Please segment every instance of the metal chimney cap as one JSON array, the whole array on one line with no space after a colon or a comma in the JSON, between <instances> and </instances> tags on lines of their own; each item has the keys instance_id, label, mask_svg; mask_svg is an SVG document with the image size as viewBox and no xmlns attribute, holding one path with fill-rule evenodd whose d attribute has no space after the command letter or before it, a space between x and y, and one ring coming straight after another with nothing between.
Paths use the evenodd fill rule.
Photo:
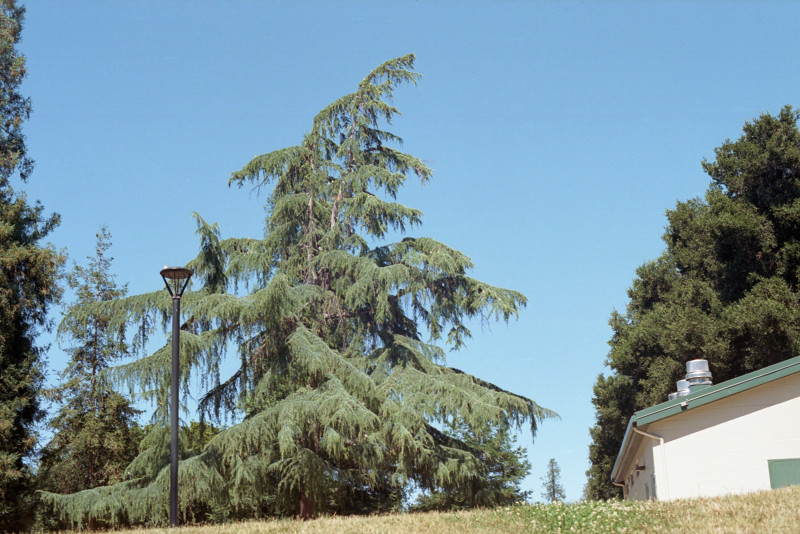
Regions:
<instances>
[{"instance_id":1,"label":"metal chimney cap","mask_svg":"<svg viewBox=\"0 0 800 534\"><path fill-rule=\"evenodd\" d=\"M686 367L687 373L704 372L709 372L709 368L708 361L704 359L694 359L686 362Z\"/></svg>"}]
</instances>

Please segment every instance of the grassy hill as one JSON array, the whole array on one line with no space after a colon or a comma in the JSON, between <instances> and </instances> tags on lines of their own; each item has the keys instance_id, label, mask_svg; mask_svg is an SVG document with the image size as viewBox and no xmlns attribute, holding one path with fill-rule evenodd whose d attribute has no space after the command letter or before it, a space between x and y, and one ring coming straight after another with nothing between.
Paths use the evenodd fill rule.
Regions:
<instances>
[{"instance_id":1,"label":"grassy hill","mask_svg":"<svg viewBox=\"0 0 800 534\"><path fill-rule=\"evenodd\" d=\"M729 533L800 533L800 486L777 490L722 498L640 503L624 502L592 502L561 505L524 504L498 509L450 513L403 514L365 517L327 517L305 522L290 520L257 521L208 526L186 527L178 529L183 534L315 533L337 534L350 533L438 533L466 534L477 533L569 533L674 533L678 534ZM178 532L169 528L127 531L138 534Z\"/></svg>"}]
</instances>

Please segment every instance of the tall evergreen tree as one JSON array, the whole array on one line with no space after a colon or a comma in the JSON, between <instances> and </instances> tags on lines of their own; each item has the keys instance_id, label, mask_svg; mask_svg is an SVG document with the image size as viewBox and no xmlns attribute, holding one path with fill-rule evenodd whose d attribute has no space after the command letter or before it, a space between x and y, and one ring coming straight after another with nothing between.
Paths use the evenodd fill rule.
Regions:
<instances>
[{"instance_id":1,"label":"tall evergreen tree","mask_svg":"<svg viewBox=\"0 0 800 534\"><path fill-rule=\"evenodd\" d=\"M138 451L137 432L135 418L138 413L125 398L112 389L102 371L117 359L126 355L127 349L122 331L108 328L112 317L100 310L81 321L64 320L59 328L59 336L74 345L68 351L72 357L61 375L63 383L49 392L61 406L50 425L56 433L44 448L39 469L39 487L59 493L71 493L123 481L125 470ZM111 270L112 259L108 254L111 236L105 227L97 234L95 256L87 258L87 266L75 265L68 277L69 286L76 292L76 301L70 308L82 307L123 297L127 287L117 285Z\"/></svg>"},{"instance_id":2,"label":"tall evergreen tree","mask_svg":"<svg viewBox=\"0 0 800 534\"><path fill-rule=\"evenodd\" d=\"M401 140L384 128L398 111L389 103L397 85L417 81L411 55L388 61L371 72L354 91L320 111L300 145L258 156L230 177L231 185L275 186L268 199L265 237L220 239L218 228L197 217L202 251L189 265L196 272L193 284L182 300L188 318L181 333L182 382L187 385L191 369L199 369L211 388L201 399L201 408L207 415L242 414L243 420L217 434L198 455L182 452L180 509L185 519L208 517L204 511L225 509L230 516L251 517L266 514L312 516L318 512L354 513L391 508L401 492L412 485L429 490L452 490L486 472L481 451L436 429L456 417L472 430L494 425L529 423L533 433L542 419L554 415L536 403L446 365L440 340L457 349L470 335L466 320L472 318L509 320L526 301L519 292L490 286L467 275L472 264L467 256L433 239L407 237L398 243L379 244L390 229L403 231L421 222L421 212L392 201L409 174L427 182L432 173L420 159L393 148ZM128 468L135 480L73 496L46 495L55 508L75 520L91 515L141 521L165 521L168 475L165 425L169 356L169 346L116 371L116 377L152 392L158 404L150 445ZM171 305L165 290L110 303L121 324L138 322L138 333L145 334L159 316L166 323ZM218 369L228 347L237 349L241 364L233 376L221 382Z\"/></svg>"},{"instance_id":3,"label":"tall evergreen tree","mask_svg":"<svg viewBox=\"0 0 800 534\"><path fill-rule=\"evenodd\" d=\"M708 359L715 381L723 381L797 355L800 350L800 163L799 112L787 106L776 116L765 114L743 126L743 135L734 142L728 140L715 150L716 161L702 163L712 182L704 198L682 202L667 212L666 249L661 257L640 267L628 295L630 300L625 313L613 312L610 321L613 331L607 363L613 372L608 376L599 376L593 392L597 421L591 432L589 483L588 492L592 498L610 498L620 494L610 482L610 474L629 419L635 411L664 401L685 373L685 361L697 358Z\"/></svg>"},{"instance_id":4,"label":"tall evergreen tree","mask_svg":"<svg viewBox=\"0 0 800 534\"><path fill-rule=\"evenodd\" d=\"M19 86L25 75L25 59L17 49L25 10L13 0L1 0L0 5L0 531L21 530L32 516L32 475L28 462L37 441L33 426L42 416L39 399L43 376L42 348L36 346L35 339L40 329L48 327L47 310L59 297L58 276L63 260L60 254L41 242L58 223L57 215L46 216L40 203L30 205L24 194L14 191L11 180L16 176L27 181L34 164L28 156L21 128L31 111L31 101L19 94Z\"/></svg>"},{"instance_id":5,"label":"tall evergreen tree","mask_svg":"<svg viewBox=\"0 0 800 534\"><path fill-rule=\"evenodd\" d=\"M551 458L547 465L547 470L545 474L541 479L543 487L541 495L546 502L551 503L564 501L566 495L560 479L561 471L555 459Z\"/></svg>"}]
</instances>

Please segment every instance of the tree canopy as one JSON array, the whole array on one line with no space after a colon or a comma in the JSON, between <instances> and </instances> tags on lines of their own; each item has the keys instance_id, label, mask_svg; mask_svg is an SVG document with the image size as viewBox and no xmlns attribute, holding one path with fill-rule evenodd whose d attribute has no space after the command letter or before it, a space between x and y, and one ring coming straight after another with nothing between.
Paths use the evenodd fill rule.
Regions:
<instances>
[{"instance_id":1,"label":"tree canopy","mask_svg":"<svg viewBox=\"0 0 800 534\"><path fill-rule=\"evenodd\" d=\"M764 114L743 126L743 135L736 141L727 140L715 150L715 161L703 161L703 168L712 180L704 198L680 202L667 212L666 249L660 257L640 267L628 292L629 302L625 313L613 312L610 321L613 330L607 362L612 374L599 376L593 391L597 422L591 430L589 496L605 499L620 494L610 483L610 474L630 416L637 410L665 401L685 371L685 361L697 358L708 359L715 381L723 381L797 355L800 347L800 147L799 112L787 106L776 115Z\"/></svg>"},{"instance_id":2,"label":"tree canopy","mask_svg":"<svg viewBox=\"0 0 800 534\"><path fill-rule=\"evenodd\" d=\"M469 320L510 320L526 302L524 295L470 278L471 261L466 255L429 237L405 237L397 243L384 242L389 230L404 233L421 222L422 212L395 202L397 192L412 174L425 184L433 174L423 161L396 148L402 140L387 129L398 110L391 103L396 86L417 82L413 54L386 61L367 75L353 91L320 111L300 144L256 157L231 176L228 184L273 190L266 198L267 217L263 237L222 238L218 227L197 216L200 252L189 264L196 274L182 302L187 318L181 329L181 379L186 393L192 371L200 375L207 390L200 399L200 412L216 421L228 417L237 422L217 433L199 452L182 449L180 507L183 520L257 516L266 514L312 516L317 512L358 513L397 508L410 488L444 492L490 479L482 443L460 439L441 430L456 420L468 431L526 424L534 434L540 421L556 414L525 398L447 365L445 348L458 349L470 338ZM168 476L167 394L170 348L166 347L108 372L110 377L137 388L158 405L144 451L130 464L126 482L71 495L44 494L46 501L75 524L94 517L118 523L165 522ZM117 328L136 327L132 347L142 349L154 327L167 322L172 304L165 290L72 310L67 321L83 323L98 309L109 311ZM220 377L221 360L231 353L238 354L238 370L230 377Z\"/></svg>"}]
</instances>

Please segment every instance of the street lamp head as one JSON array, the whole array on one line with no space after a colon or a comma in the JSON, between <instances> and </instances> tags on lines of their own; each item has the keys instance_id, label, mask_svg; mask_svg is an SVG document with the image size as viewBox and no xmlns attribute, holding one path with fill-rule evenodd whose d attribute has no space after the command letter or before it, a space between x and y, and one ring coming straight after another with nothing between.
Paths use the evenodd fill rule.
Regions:
<instances>
[{"instance_id":1,"label":"street lamp head","mask_svg":"<svg viewBox=\"0 0 800 534\"><path fill-rule=\"evenodd\" d=\"M189 280L193 273L193 270L185 267L169 267L165 266L160 272L160 273L170 294L174 298L180 298L185 290Z\"/></svg>"},{"instance_id":2,"label":"street lamp head","mask_svg":"<svg viewBox=\"0 0 800 534\"><path fill-rule=\"evenodd\" d=\"M193 270L185 267L171 267L165 266L160 272L161 276L166 279L177 280L182 280L190 278L193 274Z\"/></svg>"}]
</instances>

